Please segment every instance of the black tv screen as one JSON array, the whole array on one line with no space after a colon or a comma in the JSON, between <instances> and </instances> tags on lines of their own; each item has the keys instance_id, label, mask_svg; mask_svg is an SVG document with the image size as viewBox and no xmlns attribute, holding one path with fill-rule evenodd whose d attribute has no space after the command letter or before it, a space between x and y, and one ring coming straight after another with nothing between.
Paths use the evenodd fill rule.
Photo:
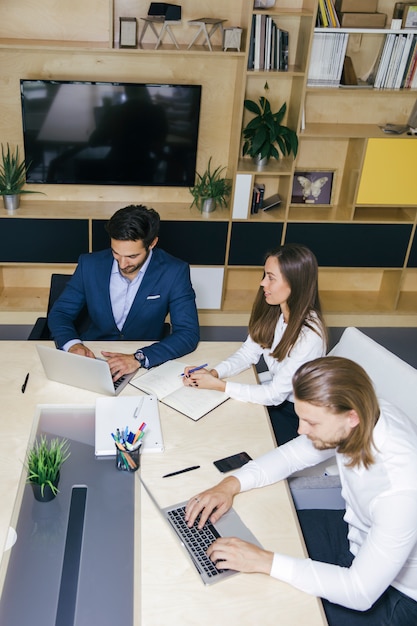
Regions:
<instances>
[{"instance_id":1,"label":"black tv screen","mask_svg":"<svg viewBox=\"0 0 417 626\"><path fill-rule=\"evenodd\" d=\"M34 80L20 80L25 158L28 183L109 185L173 186L185 187L194 185L201 95L201 85L147 84L103 82Z\"/></svg>"}]
</instances>

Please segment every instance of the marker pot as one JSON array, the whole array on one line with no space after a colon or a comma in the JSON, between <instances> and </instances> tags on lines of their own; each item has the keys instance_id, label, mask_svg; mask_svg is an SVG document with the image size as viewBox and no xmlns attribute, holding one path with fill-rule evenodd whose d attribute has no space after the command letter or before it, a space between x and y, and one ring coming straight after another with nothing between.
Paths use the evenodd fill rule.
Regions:
<instances>
[{"instance_id":1,"label":"marker pot","mask_svg":"<svg viewBox=\"0 0 417 626\"><path fill-rule=\"evenodd\" d=\"M134 472L138 470L140 466L140 454L142 446L141 444L133 450L129 450L124 447L123 444L116 445L116 468L121 471Z\"/></svg>"}]
</instances>

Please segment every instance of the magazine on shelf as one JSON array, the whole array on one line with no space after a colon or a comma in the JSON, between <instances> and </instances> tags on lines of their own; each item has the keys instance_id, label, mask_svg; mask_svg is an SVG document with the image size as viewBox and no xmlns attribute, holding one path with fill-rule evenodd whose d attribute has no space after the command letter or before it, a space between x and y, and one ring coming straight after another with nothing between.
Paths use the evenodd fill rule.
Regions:
<instances>
[{"instance_id":1,"label":"magazine on shelf","mask_svg":"<svg viewBox=\"0 0 417 626\"><path fill-rule=\"evenodd\" d=\"M180 361L173 360L148 370L139 370L139 375L129 381L131 385L147 393L157 397L159 401L196 421L217 407L228 399L227 394L215 390L199 389L184 385L182 375L188 364Z\"/></svg>"}]
</instances>

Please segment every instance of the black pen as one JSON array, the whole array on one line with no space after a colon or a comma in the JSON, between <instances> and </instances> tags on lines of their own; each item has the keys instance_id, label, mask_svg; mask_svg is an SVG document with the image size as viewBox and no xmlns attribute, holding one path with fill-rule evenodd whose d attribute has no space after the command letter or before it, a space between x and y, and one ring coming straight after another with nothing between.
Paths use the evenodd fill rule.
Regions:
<instances>
[{"instance_id":1,"label":"black pen","mask_svg":"<svg viewBox=\"0 0 417 626\"><path fill-rule=\"evenodd\" d=\"M193 466L185 468L181 470L170 473L167 474L162 477L164 478L173 476L200 468L199 464L195 466Z\"/></svg>"},{"instance_id":2,"label":"black pen","mask_svg":"<svg viewBox=\"0 0 417 626\"><path fill-rule=\"evenodd\" d=\"M21 392L24 393L26 393L25 392L29 377L29 373L28 372L25 378L24 382L21 388Z\"/></svg>"}]
</instances>

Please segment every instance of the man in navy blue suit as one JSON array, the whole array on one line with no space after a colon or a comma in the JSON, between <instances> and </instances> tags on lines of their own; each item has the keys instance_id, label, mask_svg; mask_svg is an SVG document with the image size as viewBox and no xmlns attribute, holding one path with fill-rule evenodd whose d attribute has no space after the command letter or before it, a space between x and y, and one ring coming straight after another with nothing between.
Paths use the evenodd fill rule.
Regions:
<instances>
[{"instance_id":1,"label":"man in navy blue suit","mask_svg":"<svg viewBox=\"0 0 417 626\"><path fill-rule=\"evenodd\" d=\"M141 205L131 205L117 211L105 226L110 238L111 248L98 252L81 255L76 269L62 294L55 303L48 317L49 328L58 348L82 355L94 358L95 354L84 345L83 340L126 340L150 340L156 342L131 354L101 352L108 361L114 379L135 371L141 367L151 367L192 352L199 342L199 325L194 292L191 284L189 265L156 247L158 240L160 217L156 211ZM88 328L79 334L75 327L75 321L85 306L88 312L89 320ZM169 312L172 331L168 336L164 331L164 322Z\"/></svg>"}]
</instances>

